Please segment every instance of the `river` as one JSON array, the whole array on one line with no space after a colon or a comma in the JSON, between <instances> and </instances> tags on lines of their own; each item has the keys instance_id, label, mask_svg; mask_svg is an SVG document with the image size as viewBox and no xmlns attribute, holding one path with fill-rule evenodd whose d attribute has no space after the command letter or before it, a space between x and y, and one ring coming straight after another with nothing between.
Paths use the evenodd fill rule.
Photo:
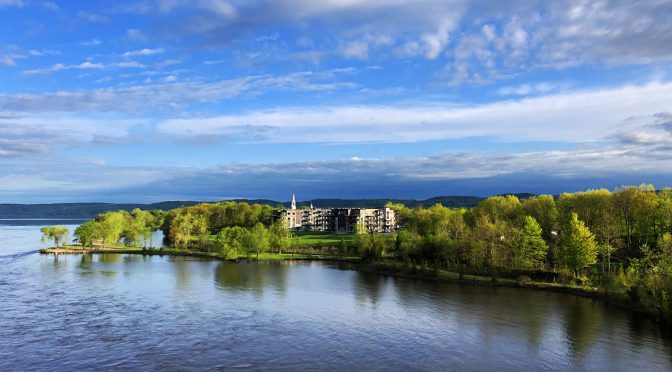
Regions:
<instances>
[{"instance_id":1,"label":"river","mask_svg":"<svg viewBox=\"0 0 672 372\"><path fill-rule=\"evenodd\" d=\"M589 299L563 294L522 289L478 287L390 278L354 271L343 265L317 262L249 263L228 263L190 258L129 255L74 255L48 256L38 254L41 224L69 224L71 232L79 221L0 221L0 370L144 369L165 369L169 370L249 368L253 369L472 370L672 370L672 339L655 324L635 314Z\"/></svg>"}]
</instances>

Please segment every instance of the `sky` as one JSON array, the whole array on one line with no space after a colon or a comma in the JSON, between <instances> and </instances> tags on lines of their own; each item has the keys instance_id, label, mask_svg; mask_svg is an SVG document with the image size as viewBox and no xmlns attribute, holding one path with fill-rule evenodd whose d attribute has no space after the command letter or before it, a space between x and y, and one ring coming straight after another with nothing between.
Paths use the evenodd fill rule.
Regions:
<instances>
[{"instance_id":1,"label":"sky","mask_svg":"<svg viewBox=\"0 0 672 372\"><path fill-rule=\"evenodd\" d=\"M672 184L672 2L668 0L619 1L473 0L227 0L64 1L0 0L0 203L105 202L154 202L166 200L219 200L237 198L269 198L277 200L324 198L425 198L442 195L487 195L522 192L549 194L650 183L659 188Z\"/></svg>"}]
</instances>

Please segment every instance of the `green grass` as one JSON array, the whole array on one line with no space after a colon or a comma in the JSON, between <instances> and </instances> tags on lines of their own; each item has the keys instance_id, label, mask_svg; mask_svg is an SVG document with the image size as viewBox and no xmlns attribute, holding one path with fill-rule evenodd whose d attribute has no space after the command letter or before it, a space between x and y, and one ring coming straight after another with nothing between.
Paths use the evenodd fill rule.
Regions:
<instances>
[{"instance_id":1,"label":"green grass","mask_svg":"<svg viewBox=\"0 0 672 372\"><path fill-rule=\"evenodd\" d=\"M294 232L291 240L293 245L300 246L331 245L339 245L341 240L344 240L346 243L351 244L355 241L355 234L334 234L326 232Z\"/></svg>"},{"instance_id":2,"label":"green grass","mask_svg":"<svg viewBox=\"0 0 672 372\"><path fill-rule=\"evenodd\" d=\"M302 254L298 253L292 254L285 253L281 254L275 253L265 252L259 254L258 259L261 260L297 260L302 260L325 259L330 260L330 259L342 261L358 261L361 259L359 257L349 256L341 256L319 255ZM238 256L239 258L256 259L258 258L255 252L249 252L245 255Z\"/></svg>"}]
</instances>

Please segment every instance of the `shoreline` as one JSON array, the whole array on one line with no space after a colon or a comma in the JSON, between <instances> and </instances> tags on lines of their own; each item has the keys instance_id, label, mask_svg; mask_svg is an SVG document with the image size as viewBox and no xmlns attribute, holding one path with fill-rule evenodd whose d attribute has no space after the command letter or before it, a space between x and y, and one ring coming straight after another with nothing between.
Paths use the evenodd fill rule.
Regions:
<instances>
[{"instance_id":1,"label":"shoreline","mask_svg":"<svg viewBox=\"0 0 672 372\"><path fill-rule=\"evenodd\" d=\"M202 258L232 262L310 261L325 261L351 264L353 270L371 274L399 278L447 283L451 284L490 287L503 287L547 291L566 294L597 300L624 310L643 315L662 326L668 326L669 322L657 315L601 291L596 287L591 287L545 282L526 281L522 282L509 278L498 278L494 281L488 276L465 274L460 277L459 273L443 270L421 269L409 273L407 268L384 262L364 262L358 257L300 254L282 253L284 254L270 253L261 254L258 259L255 255L232 258L228 258L216 253L196 252L162 248L145 249L147 248L126 247L84 248L71 246L64 248L45 248L37 251L41 254L47 255L108 254L130 254L152 256L169 256Z\"/></svg>"}]
</instances>

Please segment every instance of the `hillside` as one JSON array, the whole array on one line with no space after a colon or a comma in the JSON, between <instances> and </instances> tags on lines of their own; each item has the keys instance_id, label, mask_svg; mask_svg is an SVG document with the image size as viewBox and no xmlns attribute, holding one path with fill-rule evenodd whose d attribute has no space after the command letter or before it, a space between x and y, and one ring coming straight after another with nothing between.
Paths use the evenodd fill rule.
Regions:
<instances>
[{"instance_id":1,"label":"hillside","mask_svg":"<svg viewBox=\"0 0 672 372\"><path fill-rule=\"evenodd\" d=\"M0 219L47 218L91 218L100 213L113 210L131 210L136 208L170 210L178 207L198 204L198 201L166 201L152 204L126 203L119 204L111 203L66 203L44 204L0 204ZM312 205L317 208L350 208L381 207L389 202L403 204L410 207L428 207L438 203L450 208L472 207L482 200L482 197L466 196L440 196L424 200L408 199L317 199L298 202L299 207ZM290 203L264 199L251 199L249 200L235 200L240 202L244 201L251 204L255 203L289 207ZM520 194L519 197L524 198L531 196L531 194Z\"/></svg>"}]
</instances>

